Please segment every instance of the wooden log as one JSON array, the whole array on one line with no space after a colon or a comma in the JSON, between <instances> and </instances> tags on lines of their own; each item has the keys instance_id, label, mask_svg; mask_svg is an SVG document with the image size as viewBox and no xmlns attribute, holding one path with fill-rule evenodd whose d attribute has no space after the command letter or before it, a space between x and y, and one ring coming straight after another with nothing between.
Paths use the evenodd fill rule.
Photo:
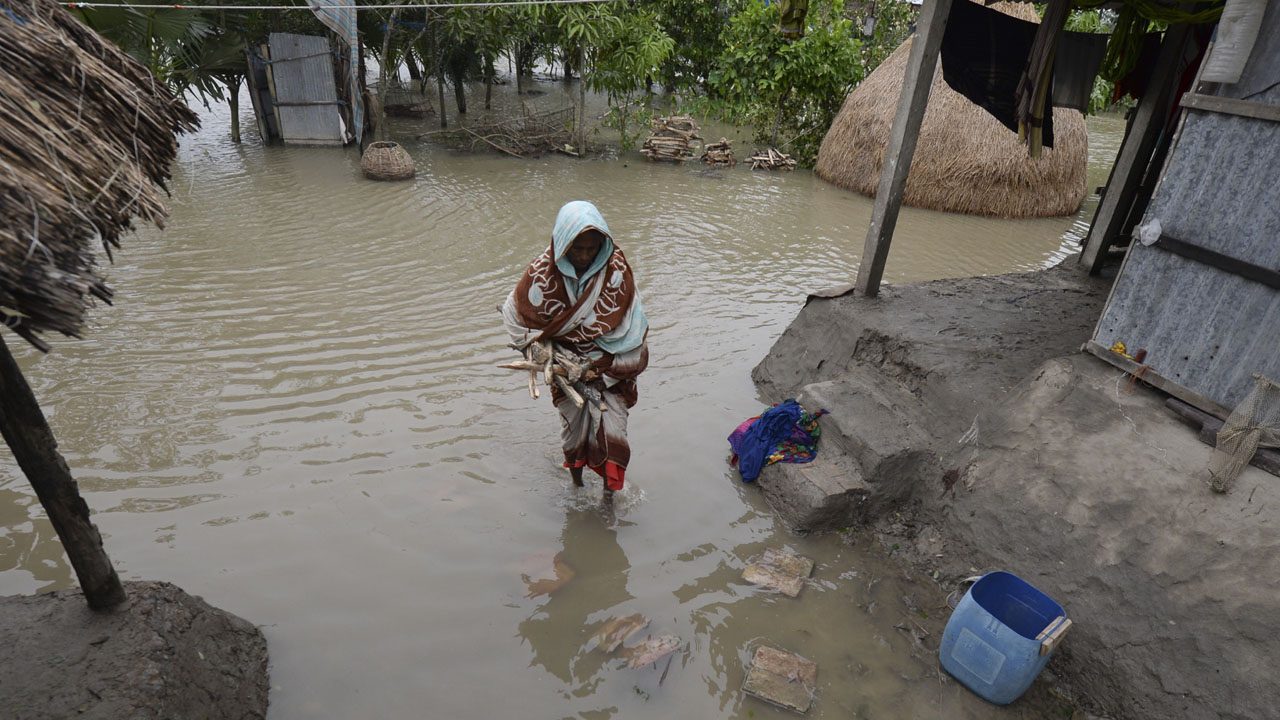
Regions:
<instances>
[{"instance_id":1,"label":"wooden log","mask_svg":"<svg viewBox=\"0 0 1280 720\"><path fill-rule=\"evenodd\" d=\"M580 408L584 406L585 402L583 398L563 377L556 375L554 377L556 384L560 387L561 391L565 394L576 407Z\"/></svg>"},{"instance_id":2,"label":"wooden log","mask_svg":"<svg viewBox=\"0 0 1280 720\"><path fill-rule=\"evenodd\" d=\"M1218 434L1224 424L1222 420L1207 413L1177 398L1166 399L1166 406L1181 417L1201 427L1196 438L1204 444L1216 447ZM1280 478L1280 449L1259 447L1251 460L1250 464Z\"/></svg>"},{"instance_id":3,"label":"wooden log","mask_svg":"<svg viewBox=\"0 0 1280 720\"><path fill-rule=\"evenodd\" d=\"M0 430L19 466L30 481L68 556L90 608L100 611L116 607L128 598L105 551L100 534L89 518L89 510L65 461L57 449L57 442L30 388L4 342L0 336Z\"/></svg>"}]
</instances>

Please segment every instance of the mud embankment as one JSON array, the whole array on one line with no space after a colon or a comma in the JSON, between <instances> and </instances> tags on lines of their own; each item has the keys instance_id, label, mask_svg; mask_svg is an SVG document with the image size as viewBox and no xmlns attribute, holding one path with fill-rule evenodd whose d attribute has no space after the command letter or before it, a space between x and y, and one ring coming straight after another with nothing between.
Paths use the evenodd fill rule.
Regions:
<instances>
[{"instance_id":1,"label":"mud embankment","mask_svg":"<svg viewBox=\"0 0 1280 720\"><path fill-rule=\"evenodd\" d=\"M1212 494L1204 481L1211 450L1163 404L1165 396L1078 349L1089 337L1106 297L1107 281L1084 277L1071 260L1049 271L888 287L877 300L834 292L812 297L753 375L773 401L789 397L827 409L819 458L812 466L771 466L759 479L765 493L794 528L818 531L850 526L877 531L885 548L951 586L978 570L1004 569L1027 579L1060 602L1076 624L1049 667L1082 705L1115 717L1268 718L1280 704L1280 687L1273 680L1269 662L1280 650L1280 527L1271 519L1280 504L1280 479L1249 467L1228 495Z\"/></svg>"}]
</instances>

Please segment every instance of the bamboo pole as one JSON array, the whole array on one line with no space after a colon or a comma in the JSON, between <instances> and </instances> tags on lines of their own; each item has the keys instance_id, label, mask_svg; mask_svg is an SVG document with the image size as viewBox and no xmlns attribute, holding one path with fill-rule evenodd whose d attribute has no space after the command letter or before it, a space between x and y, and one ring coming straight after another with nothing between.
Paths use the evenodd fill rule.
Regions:
<instances>
[{"instance_id":1,"label":"bamboo pole","mask_svg":"<svg viewBox=\"0 0 1280 720\"><path fill-rule=\"evenodd\" d=\"M103 547L101 536L89 517L89 510L65 461L57 449L57 442L34 395L4 342L0 336L0 430L20 467L29 480L60 539L76 574L90 608L97 610L110 609L126 601L126 593Z\"/></svg>"}]
</instances>

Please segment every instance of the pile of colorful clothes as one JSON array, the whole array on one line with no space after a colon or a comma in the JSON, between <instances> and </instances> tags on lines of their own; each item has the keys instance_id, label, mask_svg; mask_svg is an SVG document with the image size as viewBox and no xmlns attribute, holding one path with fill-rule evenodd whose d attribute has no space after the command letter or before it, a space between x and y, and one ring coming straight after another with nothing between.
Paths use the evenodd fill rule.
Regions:
<instances>
[{"instance_id":1,"label":"pile of colorful clothes","mask_svg":"<svg viewBox=\"0 0 1280 720\"><path fill-rule=\"evenodd\" d=\"M817 420L828 412L824 409L811 413L793 399L788 399L743 422L727 437L734 453L731 463L736 463L743 482L753 482L764 466L777 462L803 463L812 461L816 456L820 430Z\"/></svg>"}]
</instances>

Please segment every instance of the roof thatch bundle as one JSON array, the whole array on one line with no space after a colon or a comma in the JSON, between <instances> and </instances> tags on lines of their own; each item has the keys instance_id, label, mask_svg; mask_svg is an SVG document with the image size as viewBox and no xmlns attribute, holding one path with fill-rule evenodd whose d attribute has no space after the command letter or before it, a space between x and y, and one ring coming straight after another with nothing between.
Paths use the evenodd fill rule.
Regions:
<instances>
[{"instance_id":1,"label":"roof thatch bundle","mask_svg":"<svg viewBox=\"0 0 1280 720\"><path fill-rule=\"evenodd\" d=\"M917 207L981 215L1017 218L1067 215L1079 210L1086 193L1087 135L1082 114L1062 107L1053 109L1054 148L1045 148L1040 159L1032 159L1016 134L947 85L939 68L935 74L902 202ZM828 182L873 197L878 189L883 159L903 82L911 41L907 40L849 94L822 143L814 171ZM998 3L992 7L1024 20L1038 20L1030 3Z\"/></svg>"},{"instance_id":2,"label":"roof thatch bundle","mask_svg":"<svg viewBox=\"0 0 1280 720\"><path fill-rule=\"evenodd\" d=\"M109 255L135 216L162 226L166 211L156 186L167 181L177 149L175 134L198 128L198 119L139 63L80 23L52 0L0 0L0 37L0 321L43 351L49 346L35 334L51 330L78 337L91 295L109 302L112 293L96 268L94 247L99 240Z\"/></svg>"}]
</instances>

